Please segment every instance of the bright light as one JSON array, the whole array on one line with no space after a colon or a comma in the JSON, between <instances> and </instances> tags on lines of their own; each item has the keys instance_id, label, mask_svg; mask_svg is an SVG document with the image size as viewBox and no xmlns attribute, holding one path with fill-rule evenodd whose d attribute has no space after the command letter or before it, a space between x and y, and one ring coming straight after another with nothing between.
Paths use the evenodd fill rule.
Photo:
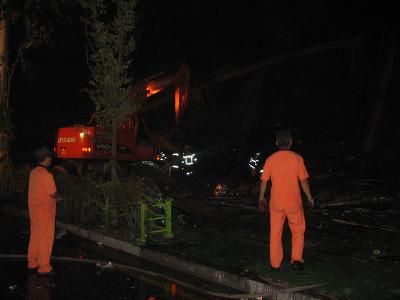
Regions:
<instances>
[{"instance_id":1,"label":"bright light","mask_svg":"<svg viewBox=\"0 0 400 300\"><path fill-rule=\"evenodd\" d=\"M250 158L250 163L253 163L258 164L259 160L258 159Z\"/></svg>"},{"instance_id":2,"label":"bright light","mask_svg":"<svg viewBox=\"0 0 400 300\"><path fill-rule=\"evenodd\" d=\"M165 153L161 152L157 155L156 160L163 161L167 160L165 159L167 158Z\"/></svg>"},{"instance_id":3,"label":"bright light","mask_svg":"<svg viewBox=\"0 0 400 300\"><path fill-rule=\"evenodd\" d=\"M85 134L84 132L80 132L79 136L80 134L80 138L83 138Z\"/></svg>"},{"instance_id":4,"label":"bright light","mask_svg":"<svg viewBox=\"0 0 400 300\"><path fill-rule=\"evenodd\" d=\"M192 155L184 155L183 157L185 165L193 165L194 163L194 161L195 157L194 159L195 154L190 154Z\"/></svg>"}]
</instances>

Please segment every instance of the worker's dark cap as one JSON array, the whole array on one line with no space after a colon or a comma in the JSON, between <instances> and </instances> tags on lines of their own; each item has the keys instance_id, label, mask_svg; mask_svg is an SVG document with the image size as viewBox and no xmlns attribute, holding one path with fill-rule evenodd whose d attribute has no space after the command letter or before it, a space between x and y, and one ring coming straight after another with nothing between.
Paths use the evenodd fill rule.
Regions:
<instances>
[{"instance_id":1,"label":"worker's dark cap","mask_svg":"<svg viewBox=\"0 0 400 300\"><path fill-rule=\"evenodd\" d=\"M46 157L50 157L52 156L52 152L47 148L46 147L42 147L33 152L34 156L36 162L42 162Z\"/></svg>"},{"instance_id":2,"label":"worker's dark cap","mask_svg":"<svg viewBox=\"0 0 400 300\"><path fill-rule=\"evenodd\" d=\"M292 139L292 135L290 130L286 129L282 130L279 130L275 132L276 139L279 140L283 139L288 140Z\"/></svg>"}]
</instances>

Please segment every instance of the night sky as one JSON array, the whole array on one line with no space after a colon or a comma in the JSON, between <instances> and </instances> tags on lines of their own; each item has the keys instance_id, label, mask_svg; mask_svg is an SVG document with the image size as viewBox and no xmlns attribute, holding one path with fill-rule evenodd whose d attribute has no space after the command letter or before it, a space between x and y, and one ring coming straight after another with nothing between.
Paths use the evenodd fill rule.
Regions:
<instances>
[{"instance_id":1,"label":"night sky","mask_svg":"<svg viewBox=\"0 0 400 300\"><path fill-rule=\"evenodd\" d=\"M240 69L263 60L310 47L340 40L360 37L362 45L356 57L351 49L337 49L282 62L216 85L211 86L202 92L202 106L194 105L195 109L190 109L184 123L189 133L206 144L219 139L234 139L250 145L249 137L271 132L278 126L291 126L301 137L318 139L349 140L356 138L362 114L374 99L371 95L381 75L383 52L389 43L398 43L398 25L392 15L395 10L387 5L371 6L348 3L340 6L337 2L315 1L305 3L299 1L179 1L148 0L141 3L138 10L140 17L136 51L132 75L136 80L163 71L174 74L181 62L186 62L192 70L191 87L197 87L211 74L223 74L231 70ZM87 84L89 73L86 64L85 39L77 8L65 10L66 22L60 22L55 29L54 48L42 47L30 52L24 67L19 68L14 85L12 104L17 133L13 146L17 157L24 159L24 153L42 145L52 145L57 127L87 122L93 110L93 105L82 90ZM399 90L394 84L400 76L397 58L389 84L383 121L381 127L381 142L394 136L397 129L396 112L399 108L397 101ZM355 72L348 78L352 63L356 63ZM214 130L210 137L207 132Z\"/></svg>"}]
</instances>

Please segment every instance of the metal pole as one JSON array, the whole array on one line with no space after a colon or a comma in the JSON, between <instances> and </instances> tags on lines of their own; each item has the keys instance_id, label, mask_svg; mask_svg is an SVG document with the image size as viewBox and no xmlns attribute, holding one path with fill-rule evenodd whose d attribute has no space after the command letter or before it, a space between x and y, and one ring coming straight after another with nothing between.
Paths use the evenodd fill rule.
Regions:
<instances>
[{"instance_id":1,"label":"metal pole","mask_svg":"<svg viewBox=\"0 0 400 300\"><path fill-rule=\"evenodd\" d=\"M169 198L166 200L165 207L165 217L166 215L165 224L165 237L168 238L173 238L174 236L172 232L172 200L173 199Z\"/></svg>"},{"instance_id":2,"label":"metal pole","mask_svg":"<svg viewBox=\"0 0 400 300\"><path fill-rule=\"evenodd\" d=\"M139 242L142 244L145 244L146 242L147 237L146 228L146 214L147 206L141 201L139 202L140 208L140 238Z\"/></svg>"}]
</instances>

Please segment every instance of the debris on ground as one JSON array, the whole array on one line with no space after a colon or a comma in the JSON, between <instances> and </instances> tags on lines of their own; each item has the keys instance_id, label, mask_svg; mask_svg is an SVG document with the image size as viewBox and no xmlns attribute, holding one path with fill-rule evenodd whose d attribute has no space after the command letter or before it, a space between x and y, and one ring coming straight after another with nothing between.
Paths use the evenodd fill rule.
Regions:
<instances>
[{"instance_id":1,"label":"debris on ground","mask_svg":"<svg viewBox=\"0 0 400 300\"><path fill-rule=\"evenodd\" d=\"M61 240L67 233L67 231L63 229L59 230L57 230L54 237L57 240Z\"/></svg>"},{"instance_id":2,"label":"debris on ground","mask_svg":"<svg viewBox=\"0 0 400 300\"><path fill-rule=\"evenodd\" d=\"M96 263L96 267L100 268L101 269L113 269L114 267L111 261L107 262L109 263L104 263L98 262Z\"/></svg>"},{"instance_id":3,"label":"debris on ground","mask_svg":"<svg viewBox=\"0 0 400 300\"><path fill-rule=\"evenodd\" d=\"M220 184L217 184L214 190L214 196L217 197L222 197L227 195L228 191L228 187L227 185L223 185L219 183Z\"/></svg>"},{"instance_id":4,"label":"debris on ground","mask_svg":"<svg viewBox=\"0 0 400 300\"><path fill-rule=\"evenodd\" d=\"M157 246L157 250L188 259L194 259L202 263L246 276L260 279L263 277L273 285L290 287L315 284L319 281L330 282L324 286L316 287L313 293L338 298L364 299L367 290L375 296L386 295L397 279L389 277L399 268L398 241L395 237L400 231L398 216L400 212L399 201L400 194L387 182L368 180L368 184L354 184L364 180L342 175L338 176L331 172L320 180L310 181L316 203L316 209L305 214L308 223L304 250L306 263L305 275L299 276L294 273L290 265L290 235L287 228L283 235L285 257L280 273L270 274L268 267L268 214L256 213L258 195L257 182L224 179L215 181L209 180L200 188L183 186L177 191L172 187L170 191L174 200L174 205L178 212L183 212L188 223L178 227L174 241L166 247ZM190 188L193 195L190 199L180 197L185 188ZM370 268L374 270L375 276L367 278ZM375 285L375 289L372 293L367 285Z\"/></svg>"}]
</instances>

